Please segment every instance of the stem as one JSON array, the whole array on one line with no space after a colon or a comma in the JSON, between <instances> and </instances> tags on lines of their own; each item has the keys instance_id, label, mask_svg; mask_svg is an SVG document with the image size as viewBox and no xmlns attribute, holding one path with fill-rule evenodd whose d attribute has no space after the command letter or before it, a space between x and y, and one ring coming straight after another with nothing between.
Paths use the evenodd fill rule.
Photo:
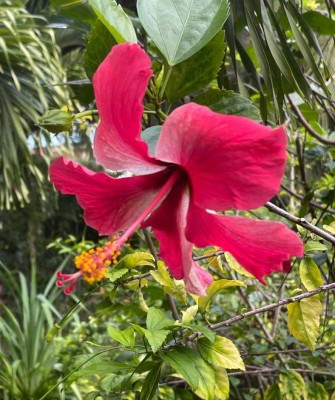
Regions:
<instances>
[{"instance_id":1,"label":"stem","mask_svg":"<svg viewBox=\"0 0 335 400\"><path fill-rule=\"evenodd\" d=\"M168 82L171 75L172 69L173 67L171 66L170 65L166 75L163 83L159 94L159 98L162 99Z\"/></svg>"},{"instance_id":2,"label":"stem","mask_svg":"<svg viewBox=\"0 0 335 400\"><path fill-rule=\"evenodd\" d=\"M270 202L266 202L265 207L267 208L271 211L277 214L292 222L296 223L296 224L301 226L320 237L331 243L335 246L335 237L329 233L317 227L309 222L304 218L300 218L293 215L277 206Z\"/></svg>"},{"instance_id":3,"label":"stem","mask_svg":"<svg viewBox=\"0 0 335 400\"><path fill-rule=\"evenodd\" d=\"M83 117L96 115L98 114L98 110L94 109L95 110L88 110L78 113L77 113L73 115L73 119L79 119Z\"/></svg>"}]
</instances>

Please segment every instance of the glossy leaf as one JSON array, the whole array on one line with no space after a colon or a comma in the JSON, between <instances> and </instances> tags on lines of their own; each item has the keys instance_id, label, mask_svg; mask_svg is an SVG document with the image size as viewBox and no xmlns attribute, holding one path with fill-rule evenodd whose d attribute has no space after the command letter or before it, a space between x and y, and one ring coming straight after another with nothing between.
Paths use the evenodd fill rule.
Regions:
<instances>
[{"instance_id":1,"label":"glossy leaf","mask_svg":"<svg viewBox=\"0 0 335 400\"><path fill-rule=\"evenodd\" d=\"M295 338L308 346L312 350L314 350L317 340L320 322L320 317L322 313L322 305L318 297L314 296L288 305L288 327L290 332Z\"/></svg>"},{"instance_id":2,"label":"glossy leaf","mask_svg":"<svg viewBox=\"0 0 335 400\"><path fill-rule=\"evenodd\" d=\"M301 261L301 263L299 269L301 281L307 290L312 290L317 288L323 284L323 281L321 273L319 268L312 258L306 258Z\"/></svg>"},{"instance_id":3,"label":"glossy leaf","mask_svg":"<svg viewBox=\"0 0 335 400\"><path fill-rule=\"evenodd\" d=\"M197 305L193 305L184 311L183 310L181 311L182 315L182 323L191 323L194 319L198 311L198 307Z\"/></svg>"},{"instance_id":4,"label":"glossy leaf","mask_svg":"<svg viewBox=\"0 0 335 400\"><path fill-rule=\"evenodd\" d=\"M94 11L98 17L110 32L118 43L127 42L131 42L136 43L137 41L136 33L134 29L131 21L127 14L123 10L121 6L117 4L115 0L89 0L89 4L92 6Z\"/></svg>"},{"instance_id":5,"label":"glossy leaf","mask_svg":"<svg viewBox=\"0 0 335 400\"><path fill-rule=\"evenodd\" d=\"M102 22L98 18L92 30L88 36L87 44L84 56L84 66L87 76L91 79L93 75L101 63L111 50L113 46L117 43L113 36Z\"/></svg>"},{"instance_id":6,"label":"glossy leaf","mask_svg":"<svg viewBox=\"0 0 335 400\"><path fill-rule=\"evenodd\" d=\"M198 104L207 106L213 111L218 113L242 116L259 121L260 117L259 111L255 105L248 99L239 94L229 90L225 90L221 91L217 89L212 89L192 99Z\"/></svg>"},{"instance_id":7,"label":"glossy leaf","mask_svg":"<svg viewBox=\"0 0 335 400\"><path fill-rule=\"evenodd\" d=\"M186 60L173 67L165 90L165 94L169 101L174 101L202 89L215 79L222 63L225 48L223 31L219 31L211 41L198 52Z\"/></svg>"},{"instance_id":8,"label":"glossy leaf","mask_svg":"<svg viewBox=\"0 0 335 400\"><path fill-rule=\"evenodd\" d=\"M190 330L193 332L197 332L200 333L212 342L214 341L216 336L215 333L205 326L203 325L187 323L180 323L175 326L180 326Z\"/></svg>"},{"instance_id":9,"label":"glossy leaf","mask_svg":"<svg viewBox=\"0 0 335 400\"><path fill-rule=\"evenodd\" d=\"M137 4L138 14L143 26L151 38L165 57L170 66L175 65L187 59L196 53L210 41L221 28L228 16L229 12L229 2L226 0L185 0L181 2L177 2L173 0L166 0L163 2L155 0L138 0Z\"/></svg>"},{"instance_id":10,"label":"glossy leaf","mask_svg":"<svg viewBox=\"0 0 335 400\"><path fill-rule=\"evenodd\" d=\"M223 367L212 366L215 374L215 395L218 399L223 400L228 400L229 398L230 387L228 375L226 371Z\"/></svg>"},{"instance_id":11,"label":"glossy leaf","mask_svg":"<svg viewBox=\"0 0 335 400\"><path fill-rule=\"evenodd\" d=\"M209 341L207 338L201 338L198 342L198 346L199 352L202 358L214 366L221 367L227 369L236 369L245 370L245 366L243 361L238 350L232 341L226 338L217 335L214 342Z\"/></svg>"}]
</instances>

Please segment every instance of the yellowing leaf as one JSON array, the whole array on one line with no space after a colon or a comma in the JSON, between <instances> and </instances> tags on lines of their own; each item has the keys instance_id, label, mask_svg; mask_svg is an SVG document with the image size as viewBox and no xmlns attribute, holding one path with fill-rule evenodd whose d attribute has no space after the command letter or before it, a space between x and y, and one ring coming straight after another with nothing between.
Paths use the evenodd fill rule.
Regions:
<instances>
[{"instance_id":1,"label":"yellowing leaf","mask_svg":"<svg viewBox=\"0 0 335 400\"><path fill-rule=\"evenodd\" d=\"M198 344L198 349L200 354L204 360L208 362L214 366L221 367L227 369L236 369L245 370L245 366L243 361L238 350L232 341L224 337L216 336L215 340L216 341L212 342L206 338L199 339Z\"/></svg>"},{"instance_id":2,"label":"yellowing leaf","mask_svg":"<svg viewBox=\"0 0 335 400\"><path fill-rule=\"evenodd\" d=\"M212 256L214 257L207 258L208 266L212 267L213 268L218 272L223 272L222 261L221 256ZM214 249L206 250L203 255L208 255L212 254L219 249L216 249L218 248Z\"/></svg>"},{"instance_id":3,"label":"yellowing leaf","mask_svg":"<svg viewBox=\"0 0 335 400\"><path fill-rule=\"evenodd\" d=\"M181 311L182 315L182 323L188 323L193 321L198 311L198 306L196 305L190 307L184 311Z\"/></svg>"},{"instance_id":4,"label":"yellowing leaf","mask_svg":"<svg viewBox=\"0 0 335 400\"><path fill-rule=\"evenodd\" d=\"M229 398L229 393L230 389L229 385L229 381L227 373L225 369L221 367L213 366L213 368L215 375L215 381L216 385L215 390L215 395L218 399L223 400L228 400Z\"/></svg>"},{"instance_id":5,"label":"yellowing leaf","mask_svg":"<svg viewBox=\"0 0 335 400\"><path fill-rule=\"evenodd\" d=\"M143 252L136 252L134 253L125 255L115 266L116 270L117 269L125 268L129 270L140 266L148 266L155 267L154 261L154 257L149 253Z\"/></svg>"},{"instance_id":6,"label":"yellowing leaf","mask_svg":"<svg viewBox=\"0 0 335 400\"><path fill-rule=\"evenodd\" d=\"M202 296L198 298L198 305L199 309L202 313L205 312L208 305L214 296L225 289L229 287L239 286L246 287L246 286L242 281L236 280L229 280L224 279L216 281L215 281L211 284L208 287L206 291L208 295L204 297Z\"/></svg>"},{"instance_id":7,"label":"yellowing leaf","mask_svg":"<svg viewBox=\"0 0 335 400\"><path fill-rule=\"evenodd\" d=\"M301 400L301 395L305 394L305 390L306 390L304 381L301 375L295 371L290 370L283 373L279 375L280 382L279 386L282 394L284 395L284 400Z\"/></svg>"},{"instance_id":8,"label":"yellowing leaf","mask_svg":"<svg viewBox=\"0 0 335 400\"><path fill-rule=\"evenodd\" d=\"M301 261L301 262L299 270L301 280L303 284L307 290L312 290L317 288L323 284L323 281L321 273L318 267L312 258L306 258Z\"/></svg>"},{"instance_id":9,"label":"yellowing leaf","mask_svg":"<svg viewBox=\"0 0 335 400\"><path fill-rule=\"evenodd\" d=\"M299 302L292 303L287 306L288 310L288 327L290 332L295 338L308 346L312 350L314 350L318 334L321 312L322 314L322 305L319 299L315 296L308 298L304 299Z\"/></svg>"},{"instance_id":10,"label":"yellowing leaf","mask_svg":"<svg viewBox=\"0 0 335 400\"><path fill-rule=\"evenodd\" d=\"M226 252L225 253L225 258L230 268L234 270L243 276L248 277L254 278L255 277L251 274L240 265L230 253Z\"/></svg>"}]
</instances>

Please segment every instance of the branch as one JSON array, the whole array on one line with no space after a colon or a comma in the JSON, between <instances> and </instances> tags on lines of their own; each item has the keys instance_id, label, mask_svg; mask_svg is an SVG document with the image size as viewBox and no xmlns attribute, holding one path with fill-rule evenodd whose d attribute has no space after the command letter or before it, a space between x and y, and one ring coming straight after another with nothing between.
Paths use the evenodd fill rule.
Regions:
<instances>
[{"instance_id":1,"label":"branch","mask_svg":"<svg viewBox=\"0 0 335 400\"><path fill-rule=\"evenodd\" d=\"M275 213L296 224L301 226L320 237L331 243L335 246L335 237L329 233L315 226L309 222L304 218L300 218L293 215L277 206L270 202L267 202L265 205L266 208Z\"/></svg>"},{"instance_id":2,"label":"branch","mask_svg":"<svg viewBox=\"0 0 335 400\"><path fill-rule=\"evenodd\" d=\"M285 305L305 299L320 293L329 291L335 289L335 283L330 283L332 284L323 285L318 288L314 290L303 293L295 296L280 300L280 301L261 307L255 309L242 314L240 314L227 320L214 324L212 324L208 327L212 330L217 330L224 327L227 327L234 323L251 316L284 306Z\"/></svg>"},{"instance_id":3,"label":"branch","mask_svg":"<svg viewBox=\"0 0 335 400\"><path fill-rule=\"evenodd\" d=\"M335 141L327 139L321 135L316 131L313 128L307 121L302 114L299 109L293 102L290 96L288 95L287 97L290 104L297 118L300 122L305 128L307 132L308 132L316 139L322 143L331 146L335 146Z\"/></svg>"}]
</instances>

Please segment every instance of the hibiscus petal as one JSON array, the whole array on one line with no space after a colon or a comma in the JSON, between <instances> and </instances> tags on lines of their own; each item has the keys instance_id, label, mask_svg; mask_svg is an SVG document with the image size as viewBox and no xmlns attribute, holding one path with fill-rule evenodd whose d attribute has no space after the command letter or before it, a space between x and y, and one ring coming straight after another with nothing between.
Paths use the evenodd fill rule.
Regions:
<instances>
[{"instance_id":1,"label":"hibiscus petal","mask_svg":"<svg viewBox=\"0 0 335 400\"><path fill-rule=\"evenodd\" d=\"M263 276L276 271L283 271L288 272L291 264L287 261L293 256L303 257L304 249L303 244L299 236L283 224L279 222L261 221L235 216L228 216L211 214L193 205L189 209L187 220L186 238L201 248L210 245L215 245L232 254L237 261L248 271L264 283Z\"/></svg>"},{"instance_id":2,"label":"hibiscus petal","mask_svg":"<svg viewBox=\"0 0 335 400\"><path fill-rule=\"evenodd\" d=\"M286 136L284 128L280 127L274 130L243 117L218 114L213 112L206 107L190 103L175 109L166 121L156 148L156 156L163 161L175 163L184 167L189 175L194 203L200 207L217 210L227 210L233 208L242 210L256 208L262 205L278 192L286 161Z\"/></svg>"},{"instance_id":3,"label":"hibiscus petal","mask_svg":"<svg viewBox=\"0 0 335 400\"><path fill-rule=\"evenodd\" d=\"M206 295L206 288L213 280L211 275L200 267L192 258L192 250L193 246L185 237L185 233L186 219L189 202L189 195L185 189L186 185L184 181L179 181L174 187L168 196L160 206L143 225L142 227L151 226L160 244L160 256L166 264L174 278L179 279L184 279L188 291L194 294L202 296Z\"/></svg>"},{"instance_id":4,"label":"hibiscus petal","mask_svg":"<svg viewBox=\"0 0 335 400\"><path fill-rule=\"evenodd\" d=\"M101 120L96 132L94 140L94 155L99 163L112 170L126 170L134 172L149 172L162 169L162 164L148 155L147 144L140 139L141 127L141 120L143 113L143 100L149 79L152 75L150 58L146 54L137 44L126 43L115 46L99 67L93 78L93 84L95 92L97 106Z\"/></svg>"},{"instance_id":5,"label":"hibiscus petal","mask_svg":"<svg viewBox=\"0 0 335 400\"><path fill-rule=\"evenodd\" d=\"M145 209L157 194L170 175L170 171L163 171L153 174L135 177L116 179L102 172L96 173L74 162L61 157L56 160L50 167L50 178L55 186L61 193L75 195L79 204L84 210L84 217L86 224L97 230L100 235L109 235L120 230L124 230L130 226L134 221Z\"/></svg>"}]
</instances>

